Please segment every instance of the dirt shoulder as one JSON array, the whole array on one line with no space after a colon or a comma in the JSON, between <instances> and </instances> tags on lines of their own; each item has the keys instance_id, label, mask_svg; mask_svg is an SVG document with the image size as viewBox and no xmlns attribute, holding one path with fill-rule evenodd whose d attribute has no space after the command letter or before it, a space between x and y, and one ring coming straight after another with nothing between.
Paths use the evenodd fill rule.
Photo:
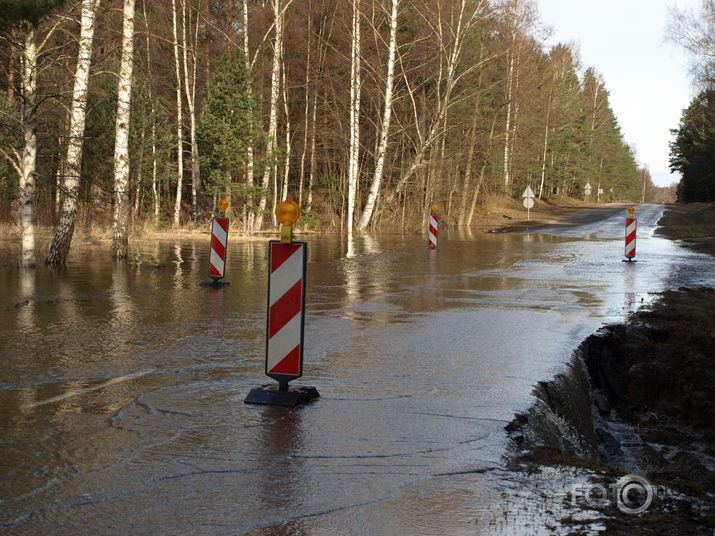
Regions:
<instances>
[{"instance_id":1,"label":"dirt shoulder","mask_svg":"<svg viewBox=\"0 0 715 536\"><path fill-rule=\"evenodd\" d=\"M611 504L601 508L598 520L606 529L602 534L623 536L634 534L714 535L715 531L715 350L715 316L712 312L715 301L715 289L700 287L667 290L656 303L633 314L626 323L607 326L583 342L583 361L588 375L593 427L589 430L597 439L597 455L581 456L556 445L524 445L528 448L516 461L517 466L538 470L539 466L589 466L604 479L636 472L667 493L652 508L640 515L625 515ZM715 255L715 204L672 205L661 220L658 234L678 240L698 252ZM574 520L561 520L570 534L581 534ZM510 424L512 430L526 424L522 415ZM568 415L555 410L559 417L568 420Z\"/></svg>"},{"instance_id":2,"label":"dirt shoulder","mask_svg":"<svg viewBox=\"0 0 715 536\"><path fill-rule=\"evenodd\" d=\"M659 223L661 227L657 230L657 234L675 240L682 240L685 245L693 250L715 256L715 203L696 203L682 204L672 204Z\"/></svg>"},{"instance_id":3,"label":"dirt shoulder","mask_svg":"<svg viewBox=\"0 0 715 536\"><path fill-rule=\"evenodd\" d=\"M603 212L621 210L624 205L614 204L590 205L575 199L558 196L543 199L534 199L534 206L528 213L521 199L495 197L487 199L476 216L476 226L492 232L520 232L532 230L541 226L559 224L581 224L599 220L603 217Z\"/></svg>"},{"instance_id":4,"label":"dirt shoulder","mask_svg":"<svg viewBox=\"0 0 715 536\"><path fill-rule=\"evenodd\" d=\"M583 218L593 217L594 221L602 217L598 212L584 211L585 208L596 208L569 197L555 196L542 200L536 199L527 220L527 211L521 200L502 196L486 197L477 208L472 221L472 227L486 231L495 230L501 232L525 230L539 225L566 223ZM134 241L189 240L202 239L210 234L210 223L205 222L189 223L175 229L168 224L157 226L150 222L140 222L130 225L129 232L130 243ZM73 248L85 245L94 246L111 243L112 233L110 225L78 223L73 238ZM244 232L234 223L227 238L232 242L249 242L277 236L277 231L273 229L250 233ZM54 231L53 227L39 226L37 230L38 251L46 251L53 237ZM19 241L21 237L20 226L4 223L0 227L0 240ZM321 231L320 226L313 228L304 227L299 220L295 236L325 233L330 234L335 231ZM600 209L607 210L608 205L597 205ZM378 231L390 231L390 229L379 229Z\"/></svg>"}]
</instances>

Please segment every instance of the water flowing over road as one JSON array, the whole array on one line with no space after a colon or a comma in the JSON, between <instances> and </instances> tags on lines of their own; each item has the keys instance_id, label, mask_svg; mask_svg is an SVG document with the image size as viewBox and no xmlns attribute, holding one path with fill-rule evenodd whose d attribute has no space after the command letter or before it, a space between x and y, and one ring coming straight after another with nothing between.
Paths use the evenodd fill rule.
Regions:
<instances>
[{"instance_id":1,"label":"water flowing over road","mask_svg":"<svg viewBox=\"0 0 715 536\"><path fill-rule=\"evenodd\" d=\"M578 343L605 323L618 321L668 287L713 283L711 260L652 234L664 207L638 206L638 263L622 263L625 209L609 207L585 211L567 225L536 228L527 233L442 232L438 250L429 250L421 236L309 237L304 377L293 383L318 387L322 398L295 410L243 404L247 391L268 381L263 374L267 243L229 243L226 280L232 285L221 289L201 288L208 271L208 239L133 246L131 260L113 265L106 251L89 248L59 272L19 270L9 244L0 242L0 360L3 372L0 381L0 529L6 535L230 535L535 534L559 505L545 505L525 518L509 514L509 500L518 501L518 485L503 465L508 440L502 427L532 402L532 385L561 371Z\"/></svg>"}]
</instances>

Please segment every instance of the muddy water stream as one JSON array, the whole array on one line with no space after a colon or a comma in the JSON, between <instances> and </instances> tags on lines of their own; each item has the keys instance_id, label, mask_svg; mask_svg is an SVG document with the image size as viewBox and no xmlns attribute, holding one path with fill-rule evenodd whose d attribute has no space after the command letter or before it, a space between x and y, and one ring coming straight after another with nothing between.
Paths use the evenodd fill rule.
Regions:
<instances>
[{"instance_id":1,"label":"muddy water stream","mask_svg":"<svg viewBox=\"0 0 715 536\"><path fill-rule=\"evenodd\" d=\"M0 524L3 534L103 535L150 534L346 534L534 534L558 512L558 505L541 505L526 516L509 514L509 502L519 502L519 483L502 467L506 441L503 425L530 404L532 385L561 371L578 342L606 322L618 320L668 286L712 279L707 259L651 235L662 208L645 206L641 212L637 265L621 263L623 214L604 213L599 222L524 234L442 233L439 250L428 250L423 237L391 235L355 238L309 237L304 377L294 383L318 387L322 398L298 410L244 405L247 391L269 380L263 374L267 246L264 242L230 244L226 280L232 284L220 290L200 287L207 280L208 240L134 244L128 262L112 263L105 248L79 249L63 271L17 269L15 244L0 241Z\"/></svg>"}]
</instances>

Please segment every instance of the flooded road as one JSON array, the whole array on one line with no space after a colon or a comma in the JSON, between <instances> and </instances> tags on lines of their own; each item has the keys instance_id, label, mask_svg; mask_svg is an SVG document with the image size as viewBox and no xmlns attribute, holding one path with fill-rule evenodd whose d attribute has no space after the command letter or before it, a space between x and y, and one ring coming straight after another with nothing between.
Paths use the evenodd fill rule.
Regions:
<instances>
[{"instance_id":1,"label":"flooded road","mask_svg":"<svg viewBox=\"0 0 715 536\"><path fill-rule=\"evenodd\" d=\"M205 241L133 245L131 260L113 265L107 251L89 248L57 273L42 267L31 273L16 268L15 249L0 241L0 426L0 528L4 534L101 535L226 535L537 534L559 505L547 505L525 518L504 516L504 497L517 497L518 487L504 468L505 424L532 402L532 385L561 371L578 343L604 323L618 321L671 286L713 283L711 260L652 234L664 207L640 206L637 264L623 263L623 209L601 209L570 225L544 227L525 234L441 233L438 250L429 250L423 236L309 237L304 376L293 384L316 386L322 398L296 410L244 405L248 390L263 384L267 243L229 243L225 289L207 289L208 235Z\"/></svg>"}]
</instances>

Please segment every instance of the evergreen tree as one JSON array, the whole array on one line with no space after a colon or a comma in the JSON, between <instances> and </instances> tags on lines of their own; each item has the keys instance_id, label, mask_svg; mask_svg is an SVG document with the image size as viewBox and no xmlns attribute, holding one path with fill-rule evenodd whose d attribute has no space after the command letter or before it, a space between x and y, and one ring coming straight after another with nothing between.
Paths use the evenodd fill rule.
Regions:
<instances>
[{"instance_id":1,"label":"evergreen tree","mask_svg":"<svg viewBox=\"0 0 715 536\"><path fill-rule=\"evenodd\" d=\"M676 136L675 141L670 144L671 151L670 164L671 171L679 171L682 176L677 193L679 202L708 202L715 201L715 90L709 89L702 92L694 98L689 107L684 110L680 123L679 128L672 131Z\"/></svg>"},{"instance_id":2,"label":"evergreen tree","mask_svg":"<svg viewBox=\"0 0 715 536\"><path fill-rule=\"evenodd\" d=\"M248 202L261 195L261 190L246 182L235 184L238 179L244 177L247 170L249 148L256 148L265 144L265 135L262 130L260 117L253 111L258 107L253 91L252 79L246 68L245 61L241 54L236 53L225 57L216 69L209 84L208 95L204 103L199 125L198 136L201 156L201 167L205 191L216 196L225 192L241 197Z\"/></svg>"}]
</instances>

